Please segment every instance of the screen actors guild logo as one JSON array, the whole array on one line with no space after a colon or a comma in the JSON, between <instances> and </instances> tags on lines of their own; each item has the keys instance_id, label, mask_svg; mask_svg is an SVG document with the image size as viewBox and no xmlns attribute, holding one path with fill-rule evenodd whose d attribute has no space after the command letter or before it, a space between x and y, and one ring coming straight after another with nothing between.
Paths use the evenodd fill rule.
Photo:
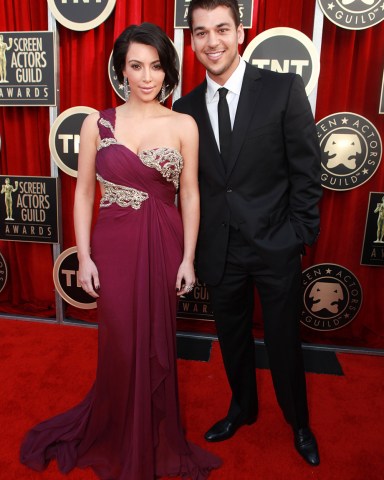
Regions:
<instances>
[{"instance_id":1,"label":"screen actors guild logo","mask_svg":"<svg viewBox=\"0 0 384 480\"><path fill-rule=\"evenodd\" d=\"M54 33L45 31L16 31L14 32L0 32L0 105L9 106L27 106L32 105L37 106L56 105L55 72L56 57L54 49Z\"/></svg>"},{"instance_id":2,"label":"screen actors guild logo","mask_svg":"<svg viewBox=\"0 0 384 480\"><path fill-rule=\"evenodd\" d=\"M0 253L0 292L3 290L7 282L7 278L8 272L7 266L4 258L1 252Z\"/></svg>"},{"instance_id":3,"label":"screen actors guild logo","mask_svg":"<svg viewBox=\"0 0 384 480\"><path fill-rule=\"evenodd\" d=\"M370 192L368 205L367 209L365 230L363 243L362 245L361 264L371 266L384 266L384 192Z\"/></svg>"},{"instance_id":4,"label":"screen actors guild logo","mask_svg":"<svg viewBox=\"0 0 384 480\"><path fill-rule=\"evenodd\" d=\"M12 38L9 39L9 44L5 43L3 40L3 35L0 35L0 83L8 83L7 78L7 64L6 51L11 49L12 45Z\"/></svg>"},{"instance_id":5,"label":"screen actors guild logo","mask_svg":"<svg viewBox=\"0 0 384 480\"><path fill-rule=\"evenodd\" d=\"M10 182L10 178L6 177L5 182L2 186L1 190L1 194L4 194L5 200L6 213L6 217L5 220L8 221L14 221L13 214L13 207L12 209L13 202L12 197L12 193L16 192L18 188L18 181L15 181L15 185L13 187Z\"/></svg>"},{"instance_id":6,"label":"screen actors guild logo","mask_svg":"<svg viewBox=\"0 0 384 480\"><path fill-rule=\"evenodd\" d=\"M108 67L108 74L111 85L116 94L124 101L125 101L123 88L123 84L120 83L115 72L115 70L113 66L113 53L112 51L109 58Z\"/></svg>"},{"instance_id":7,"label":"screen actors guild logo","mask_svg":"<svg viewBox=\"0 0 384 480\"><path fill-rule=\"evenodd\" d=\"M342 112L325 117L317 123L317 128L322 154L321 164L322 168L321 182L324 187L333 190L343 191L355 188L369 180L378 168L382 154L382 148L381 139L378 132L372 123L362 116L348 112Z\"/></svg>"},{"instance_id":8,"label":"screen actors guild logo","mask_svg":"<svg viewBox=\"0 0 384 480\"><path fill-rule=\"evenodd\" d=\"M378 203L374 211L378 216L377 221L377 237L374 243L384 243L384 195L381 200L381 203Z\"/></svg>"},{"instance_id":9,"label":"screen actors guild logo","mask_svg":"<svg viewBox=\"0 0 384 480\"><path fill-rule=\"evenodd\" d=\"M192 291L189 293L180 297L178 302L177 319L182 319L208 321L213 321L213 315L208 290L205 284L201 282L197 279L196 284Z\"/></svg>"},{"instance_id":10,"label":"screen actors guild logo","mask_svg":"<svg viewBox=\"0 0 384 480\"><path fill-rule=\"evenodd\" d=\"M362 300L362 292L361 287L356 277L348 270L340 265L332 264L318 264L307 269L302 273L303 295L303 307L301 319L302 324L312 329L322 331L327 331L339 329L349 324L356 316L361 306Z\"/></svg>"},{"instance_id":11,"label":"screen actors guild logo","mask_svg":"<svg viewBox=\"0 0 384 480\"><path fill-rule=\"evenodd\" d=\"M58 215L57 200L58 190L57 178L51 177L28 177L20 176L16 177L0 175L0 194L4 196L4 202L0 201L0 218L5 220L0 222L0 239L10 241L58 243Z\"/></svg>"},{"instance_id":12,"label":"screen actors guild logo","mask_svg":"<svg viewBox=\"0 0 384 480\"><path fill-rule=\"evenodd\" d=\"M175 0L174 11L174 28L188 28L187 18L189 6L191 0ZM252 26L254 0L240 0L238 4L240 16L240 20L244 28L251 28Z\"/></svg>"},{"instance_id":13,"label":"screen actors guild logo","mask_svg":"<svg viewBox=\"0 0 384 480\"><path fill-rule=\"evenodd\" d=\"M384 0L318 0L320 6L324 14L330 21L343 28L351 30L359 30L369 28L381 22L384 18Z\"/></svg>"}]
</instances>

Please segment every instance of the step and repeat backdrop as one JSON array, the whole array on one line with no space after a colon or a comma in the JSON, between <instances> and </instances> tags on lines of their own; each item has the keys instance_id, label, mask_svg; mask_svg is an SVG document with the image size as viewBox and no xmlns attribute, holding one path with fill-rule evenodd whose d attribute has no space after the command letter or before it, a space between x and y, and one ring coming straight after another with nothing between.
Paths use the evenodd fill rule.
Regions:
<instances>
[{"instance_id":1,"label":"step and repeat backdrop","mask_svg":"<svg viewBox=\"0 0 384 480\"><path fill-rule=\"evenodd\" d=\"M186 20L188 0L134 0L4 0L0 8L0 310L2 316L16 315L56 317L55 291L62 297L66 317L95 322L97 304L80 287L77 280L77 260L72 218L81 124L89 113L123 102L123 91L113 71L111 53L114 39L129 24L149 21L160 25L174 42L178 51L181 82L180 95L188 92L204 78L204 71L193 56ZM239 0L241 18L246 31L246 41L240 53L246 61L261 68L282 72L294 72L302 76L314 112L322 155L322 182L324 193L321 205L322 226L319 240L303 259L303 299L301 321L303 339L309 342L384 349L384 305L380 297L384 281L384 168L382 158L384 99L384 0L286 0ZM178 314L179 328L215 332L207 288L199 280L193 291L180 300ZM255 334L262 337L262 321L259 308L255 315ZM53 255L53 245L59 246L60 255Z\"/></svg>"}]
</instances>

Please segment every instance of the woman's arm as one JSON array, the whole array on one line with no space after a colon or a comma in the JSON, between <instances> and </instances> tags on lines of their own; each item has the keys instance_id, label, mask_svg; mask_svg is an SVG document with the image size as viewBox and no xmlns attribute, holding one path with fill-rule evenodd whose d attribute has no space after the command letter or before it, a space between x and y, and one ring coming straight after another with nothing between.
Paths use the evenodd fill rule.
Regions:
<instances>
[{"instance_id":1,"label":"woman's arm","mask_svg":"<svg viewBox=\"0 0 384 480\"><path fill-rule=\"evenodd\" d=\"M97 269L90 256L90 239L93 211L96 181L95 170L95 161L97 149L98 128L97 125L98 113L94 113L85 118L80 133L80 145L78 163L78 173L75 193L74 210L74 223L78 258L79 262L79 282L83 289L94 298L98 297L96 291L100 286Z\"/></svg>"},{"instance_id":2,"label":"woman's arm","mask_svg":"<svg viewBox=\"0 0 384 480\"><path fill-rule=\"evenodd\" d=\"M180 190L179 197L180 201L184 235L184 248L183 259L178 272L176 286L179 295L184 294L191 290L195 282L194 262L196 243L198 234L200 213L200 207L198 183L198 131L196 123L190 116L184 115L180 115L181 121L178 117L178 123L180 128L181 144L181 152L184 162L184 166L180 178Z\"/></svg>"}]
</instances>

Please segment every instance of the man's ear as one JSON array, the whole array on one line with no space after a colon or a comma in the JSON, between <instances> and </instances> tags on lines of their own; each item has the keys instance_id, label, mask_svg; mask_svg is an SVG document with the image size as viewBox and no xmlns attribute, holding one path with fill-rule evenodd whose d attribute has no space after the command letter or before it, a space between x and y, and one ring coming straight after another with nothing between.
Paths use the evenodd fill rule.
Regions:
<instances>
[{"instance_id":1,"label":"man's ear","mask_svg":"<svg viewBox=\"0 0 384 480\"><path fill-rule=\"evenodd\" d=\"M244 32L244 28L242 23L240 23L237 29L238 43L239 45L243 44L245 35Z\"/></svg>"}]
</instances>

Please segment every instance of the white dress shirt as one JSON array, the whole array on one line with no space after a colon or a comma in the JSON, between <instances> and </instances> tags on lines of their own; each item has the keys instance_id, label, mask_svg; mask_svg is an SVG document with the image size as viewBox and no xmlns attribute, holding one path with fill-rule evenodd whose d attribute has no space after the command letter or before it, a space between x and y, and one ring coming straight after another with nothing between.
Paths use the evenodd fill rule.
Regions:
<instances>
[{"instance_id":1,"label":"white dress shirt","mask_svg":"<svg viewBox=\"0 0 384 480\"><path fill-rule=\"evenodd\" d=\"M207 85L206 100L207 108L213 130L218 147L220 151L218 119L217 109L219 98L218 89L224 87L228 89L227 98L231 121L232 130L234 124L236 113L246 66L246 62L241 58L238 66L231 76L223 86L218 84L214 81L206 74Z\"/></svg>"}]
</instances>

